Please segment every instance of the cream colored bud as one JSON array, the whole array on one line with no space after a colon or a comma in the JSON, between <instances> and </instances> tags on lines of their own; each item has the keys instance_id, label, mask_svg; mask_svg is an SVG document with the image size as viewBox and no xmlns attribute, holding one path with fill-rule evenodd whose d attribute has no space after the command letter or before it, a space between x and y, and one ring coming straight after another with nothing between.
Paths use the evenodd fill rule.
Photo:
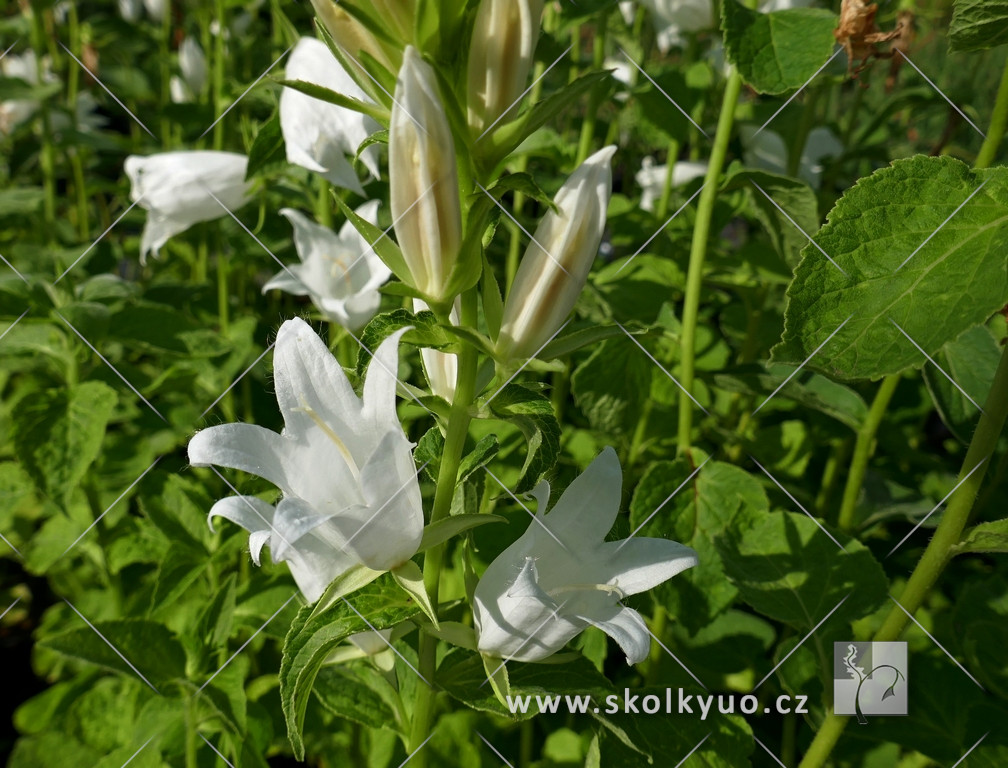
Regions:
<instances>
[{"instance_id":1,"label":"cream colored bud","mask_svg":"<svg viewBox=\"0 0 1008 768\"><path fill-rule=\"evenodd\" d=\"M371 31L331 0L310 0L317 16L338 46L355 59L359 59L361 51L367 53L390 72L395 72L398 68L383 46Z\"/></svg>"},{"instance_id":2,"label":"cream colored bud","mask_svg":"<svg viewBox=\"0 0 1008 768\"><path fill-rule=\"evenodd\" d=\"M459 253L462 226L454 144L449 124L439 93L435 73L414 48L407 46L397 81L390 121L389 146L389 169L390 203L397 239L404 259L411 274L402 278L436 301L447 301L453 297L446 295L447 282Z\"/></svg>"},{"instance_id":3,"label":"cream colored bud","mask_svg":"<svg viewBox=\"0 0 1008 768\"><path fill-rule=\"evenodd\" d=\"M504 122L517 112L517 102L525 90L539 34L543 0L483 0L477 13L470 49L468 65L468 121L474 132L479 133L496 122Z\"/></svg>"},{"instance_id":4,"label":"cream colored bud","mask_svg":"<svg viewBox=\"0 0 1008 768\"><path fill-rule=\"evenodd\" d=\"M559 329L573 308L585 284L589 270L596 256L606 223L606 214L612 186L611 160L616 150L616 146L608 146L588 158L568 179L554 198L558 211L549 211L541 221L524 255L505 304L497 351L500 359L525 359L534 355Z\"/></svg>"}]
</instances>

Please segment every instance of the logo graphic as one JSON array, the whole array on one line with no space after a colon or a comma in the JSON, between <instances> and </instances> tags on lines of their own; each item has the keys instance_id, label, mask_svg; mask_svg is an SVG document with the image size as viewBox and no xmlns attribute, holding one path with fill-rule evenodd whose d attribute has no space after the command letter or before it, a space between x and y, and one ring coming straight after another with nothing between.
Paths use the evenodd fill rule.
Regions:
<instances>
[{"instance_id":1,"label":"logo graphic","mask_svg":"<svg viewBox=\"0 0 1008 768\"><path fill-rule=\"evenodd\" d=\"M856 715L859 723L867 724L866 715L908 715L907 646L905 642L834 642L834 710L836 714Z\"/></svg>"}]
</instances>

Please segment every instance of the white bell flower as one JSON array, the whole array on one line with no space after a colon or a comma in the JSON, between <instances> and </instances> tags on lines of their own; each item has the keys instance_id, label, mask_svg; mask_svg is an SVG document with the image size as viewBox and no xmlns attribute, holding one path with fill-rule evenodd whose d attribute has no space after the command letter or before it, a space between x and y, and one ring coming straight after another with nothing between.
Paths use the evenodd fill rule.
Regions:
<instances>
[{"instance_id":1,"label":"white bell flower","mask_svg":"<svg viewBox=\"0 0 1008 768\"><path fill-rule=\"evenodd\" d=\"M216 502L208 518L223 517L249 530L251 556L258 565L262 546L269 544L273 562L286 562L305 599L315 602L333 580L359 564L375 571L393 570L407 562L419 548L424 522L420 490L410 444L398 420L395 403L399 339L405 328L388 337L376 350L365 379L362 398L357 397L340 365L313 330L302 319L287 320L278 332L274 356L274 383L285 429L279 434L253 424L236 423L210 427L195 434L187 449L192 466L221 466L241 470L268 480L283 492L275 507L254 496L232 496Z\"/></svg>"},{"instance_id":2,"label":"white bell flower","mask_svg":"<svg viewBox=\"0 0 1008 768\"><path fill-rule=\"evenodd\" d=\"M130 155L125 162L125 171L131 182L130 198L149 212L141 240L141 262L145 263L147 254L151 252L157 257L161 246L171 237L187 229L195 223L212 220L228 215L248 202L250 185L244 181L248 160L245 155L228 152L197 150L168 152L145 156Z\"/></svg>"},{"instance_id":3,"label":"white bell flower","mask_svg":"<svg viewBox=\"0 0 1008 768\"><path fill-rule=\"evenodd\" d=\"M288 161L320 174L334 185L364 195L363 188L348 157L354 156L359 146L380 127L373 119L352 110L314 98L291 88L284 88L280 96L279 117ZM286 63L286 79L306 81L359 100L370 101L322 41L304 36L297 42ZM378 146L372 145L361 154L361 161L374 178L378 177Z\"/></svg>"},{"instance_id":4,"label":"white bell flower","mask_svg":"<svg viewBox=\"0 0 1008 768\"><path fill-rule=\"evenodd\" d=\"M660 199L663 193L668 169L668 165L655 165L653 158L645 157L642 162L641 170L635 174L635 180L641 188L641 209L649 212L653 211L656 201ZM697 178L705 177L708 167L706 162L676 161L673 166L672 173L672 188L682 186Z\"/></svg>"},{"instance_id":5,"label":"white bell flower","mask_svg":"<svg viewBox=\"0 0 1008 768\"><path fill-rule=\"evenodd\" d=\"M457 355L427 348L421 348L420 352L424 368L432 393L450 403L453 401L457 382L458 362ZM459 324L460 298L456 300L448 318L454 326ZM415 313L429 309L428 305L421 299L413 298L413 309Z\"/></svg>"},{"instance_id":6,"label":"white bell flower","mask_svg":"<svg viewBox=\"0 0 1008 768\"><path fill-rule=\"evenodd\" d=\"M300 296L307 295L326 318L353 332L361 328L376 314L380 304L379 287L389 279L391 272L367 241L348 220L337 233L313 222L297 210L285 208L280 211L293 226L295 247L301 263L283 269L263 286L263 292L276 289ZM374 225L377 221L378 201L370 201L356 210L357 214Z\"/></svg>"},{"instance_id":7,"label":"white bell flower","mask_svg":"<svg viewBox=\"0 0 1008 768\"><path fill-rule=\"evenodd\" d=\"M783 175L787 175L788 147L784 139L774 131L768 130L757 131L754 126L741 126L739 131L744 151L744 160L747 166L766 170ZM810 131L805 142L799 164L798 176L816 190L820 187L824 159L831 157L840 157L843 153L844 147L839 138L828 127L817 127Z\"/></svg>"},{"instance_id":8,"label":"white bell flower","mask_svg":"<svg viewBox=\"0 0 1008 768\"><path fill-rule=\"evenodd\" d=\"M620 464L614 450L608 447L568 486L549 514L545 514L550 488L544 481L533 492L537 500L537 515L524 534L492 562L475 588L473 608L479 651L513 661L539 661L557 652L588 626L596 626L617 641L631 665L646 659L650 648L650 634L640 614L618 602L625 596L646 591L699 563L693 549L666 539L632 537L618 541L604 541L619 512L622 480Z\"/></svg>"},{"instance_id":9,"label":"white bell flower","mask_svg":"<svg viewBox=\"0 0 1008 768\"><path fill-rule=\"evenodd\" d=\"M193 102L199 97L206 83L208 74L208 67L206 57L198 41L193 36L188 36L179 44L178 58L181 77L173 74L169 84L172 101L176 103Z\"/></svg>"}]
</instances>

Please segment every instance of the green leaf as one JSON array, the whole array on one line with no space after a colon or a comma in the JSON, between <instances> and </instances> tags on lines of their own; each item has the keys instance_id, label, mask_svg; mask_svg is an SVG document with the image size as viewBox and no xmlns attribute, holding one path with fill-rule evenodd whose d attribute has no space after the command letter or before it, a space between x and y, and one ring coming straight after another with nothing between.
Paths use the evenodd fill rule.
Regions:
<instances>
[{"instance_id":1,"label":"green leaf","mask_svg":"<svg viewBox=\"0 0 1008 768\"><path fill-rule=\"evenodd\" d=\"M411 560L407 561L390 572L395 581L406 594L422 608L423 612L437 629L438 624L437 613L431 602L424 583L423 573L418 565Z\"/></svg>"},{"instance_id":2,"label":"green leaf","mask_svg":"<svg viewBox=\"0 0 1008 768\"><path fill-rule=\"evenodd\" d=\"M397 244L380 228L363 218L353 210L337 195L333 195L333 199L340 211L353 225L357 231L369 244L374 251L396 276L405 281L410 277L410 271Z\"/></svg>"},{"instance_id":3,"label":"green leaf","mask_svg":"<svg viewBox=\"0 0 1008 768\"><path fill-rule=\"evenodd\" d=\"M822 67L833 53L835 42L833 32L838 19L833 13L821 9L799 8L763 13L749 9L735 0L725 0L722 6L725 49L729 60L737 67L744 81L761 93L778 94L801 87Z\"/></svg>"},{"instance_id":4,"label":"green leaf","mask_svg":"<svg viewBox=\"0 0 1008 768\"><path fill-rule=\"evenodd\" d=\"M388 124L390 117L389 112L382 107L351 97L344 95L323 86L303 80L288 80L282 79L276 81L281 85L291 88L312 97L371 117L378 122L384 125Z\"/></svg>"},{"instance_id":5,"label":"green leaf","mask_svg":"<svg viewBox=\"0 0 1008 768\"><path fill-rule=\"evenodd\" d=\"M249 180L271 166L285 161L285 145L280 126L279 113L277 112L270 119L260 126L249 152L247 169L245 179Z\"/></svg>"},{"instance_id":6,"label":"green leaf","mask_svg":"<svg viewBox=\"0 0 1008 768\"><path fill-rule=\"evenodd\" d=\"M966 51L985 50L1008 42L1008 0L955 0L953 7L953 14L949 31L950 46L953 50Z\"/></svg>"},{"instance_id":7,"label":"green leaf","mask_svg":"<svg viewBox=\"0 0 1008 768\"><path fill-rule=\"evenodd\" d=\"M850 620L864 616L883 602L887 593L887 580L881 567L867 548L852 538L845 541L843 550L812 520L802 513L776 512L765 516L740 537L724 539L718 543L725 569L745 601L760 613L804 631L813 628L843 600L842 604L832 616L831 621Z\"/></svg>"},{"instance_id":8,"label":"green leaf","mask_svg":"<svg viewBox=\"0 0 1008 768\"><path fill-rule=\"evenodd\" d=\"M503 387L491 399L490 408L494 416L511 423L520 429L526 439L528 447L527 455L514 491L517 495L533 489L544 474L552 469L559 457L561 430L548 397L518 384L510 383Z\"/></svg>"},{"instance_id":9,"label":"green leaf","mask_svg":"<svg viewBox=\"0 0 1008 768\"><path fill-rule=\"evenodd\" d=\"M979 415L978 406L982 406L990 391L1001 355L1001 349L996 338L986 326L977 326L944 346L934 357L937 368L929 363L924 366L924 379L937 411L952 433L963 443L969 443Z\"/></svg>"},{"instance_id":10,"label":"green leaf","mask_svg":"<svg viewBox=\"0 0 1008 768\"><path fill-rule=\"evenodd\" d=\"M624 330L616 325L593 325L586 328L581 328L562 335L550 342L538 353L537 358L543 361L547 361L565 356L584 347L607 339L625 336ZM633 335L644 335L649 331L636 323L631 323L625 330Z\"/></svg>"},{"instance_id":11,"label":"green leaf","mask_svg":"<svg viewBox=\"0 0 1008 768\"><path fill-rule=\"evenodd\" d=\"M345 597L326 610L315 615L311 606L304 606L292 623L284 642L280 673L280 694L289 737L294 753L298 760L304 760L305 749L302 732L309 695L321 666L331 651L351 634L369 630L382 630L393 626L420 613L420 608L414 604L407 604L391 576L386 575L354 593L351 604Z\"/></svg>"},{"instance_id":12,"label":"green leaf","mask_svg":"<svg viewBox=\"0 0 1008 768\"><path fill-rule=\"evenodd\" d=\"M66 656L97 665L136 679L138 672L157 689L173 680L184 677L186 657L182 646L166 626L158 622L130 619L93 622L94 628L87 626L39 639L39 645Z\"/></svg>"},{"instance_id":13,"label":"green leaf","mask_svg":"<svg viewBox=\"0 0 1008 768\"><path fill-rule=\"evenodd\" d=\"M1008 518L982 523L972 527L965 532L960 542L951 548L951 555L957 555L971 553L994 553L1003 554L1008 553Z\"/></svg>"},{"instance_id":14,"label":"green leaf","mask_svg":"<svg viewBox=\"0 0 1008 768\"><path fill-rule=\"evenodd\" d=\"M629 434L635 429L643 404L650 398L653 363L632 340L624 337L607 340L597 346L591 356L576 368L571 378L571 389L576 403L588 419L594 429L607 434Z\"/></svg>"},{"instance_id":15,"label":"green leaf","mask_svg":"<svg viewBox=\"0 0 1008 768\"><path fill-rule=\"evenodd\" d=\"M37 393L23 402L11 415L14 447L21 462L40 490L46 493L58 504L65 507L90 466L97 457L104 438L106 426L117 401L116 392L104 383L90 381L60 391L50 390Z\"/></svg>"},{"instance_id":16,"label":"green leaf","mask_svg":"<svg viewBox=\"0 0 1008 768\"><path fill-rule=\"evenodd\" d=\"M233 624L236 601L236 574L230 574L216 591L213 598L205 607L200 618L200 635L211 648L218 649L224 646L229 638Z\"/></svg>"},{"instance_id":17,"label":"green leaf","mask_svg":"<svg viewBox=\"0 0 1008 768\"><path fill-rule=\"evenodd\" d=\"M932 357L942 346L985 320L1008 302L1008 273L1004 256L1008 246L1008 170L1000 167L977 172L952 157L915 157L898 161L859 182L838 201L813 243L806 247L789 288L782 342L771 351L774 361L801 362L815 353L808 365L839 379L877 378L923 364L926 360L916 344ZM820 248L836 262L843 272L826 259Z\"/></svg>"},{"instance_id":18,"label":"green leaf","mask_svg":"<svg viewBox=\"0 0 1008 768\"><path fill-rule=\"evenodd\" d=\"M420 347L442 349L452 344L453 340L439 323L434 313L427 310L414 314L404 309L398 309L375 316L364 329L360 337L361 345L356 362L357 376L363 377L374 353L383 340L396 331L408 327L413 328L402 337L404 342Z\"/></svg>"},{"instance_id":19,"label":"green leaf","mask_svg":"<svg viewBox=\"0 0 1008 768\"><path fill-rule=\"evenodd\" d=\"M359 723L369 728L391 728L401 727L394 710L378 692L390 685L371 665L361 664L350 667L346 665L325 665L320 669L314 685L314 694L325 709L333 715Z\"/></svg>"},{"instance_id":20,"label":"green leaf","mask_svg":"<svg viewBox=\"0 0 1008 768\"><path fill-rule=\"evenodd\" d=\"M501 522L507 522L506 518L500 516L487 514L461 514L451 516L430 524L424 528L423 535L418 552L422 552L473 528L490 523Z\"/></svg>"}]
</instances>

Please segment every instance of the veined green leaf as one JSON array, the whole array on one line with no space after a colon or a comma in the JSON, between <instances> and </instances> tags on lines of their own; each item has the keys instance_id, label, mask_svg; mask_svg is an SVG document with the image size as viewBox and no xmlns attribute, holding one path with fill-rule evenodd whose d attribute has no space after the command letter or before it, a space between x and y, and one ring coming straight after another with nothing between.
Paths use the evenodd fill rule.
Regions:
<instances>
[{"instance_id":1,"label":"veined green leaf","mask_svg":"<svg viewBox=\"0 0 1008 768\"><path fill-rule=\"evenodd\" d=\"M966 51L983 50L1008 43L1008 0L955 0L953 7L953 15L949 31L950 45L953 50Z\"/></svg>"}]
</instances>

